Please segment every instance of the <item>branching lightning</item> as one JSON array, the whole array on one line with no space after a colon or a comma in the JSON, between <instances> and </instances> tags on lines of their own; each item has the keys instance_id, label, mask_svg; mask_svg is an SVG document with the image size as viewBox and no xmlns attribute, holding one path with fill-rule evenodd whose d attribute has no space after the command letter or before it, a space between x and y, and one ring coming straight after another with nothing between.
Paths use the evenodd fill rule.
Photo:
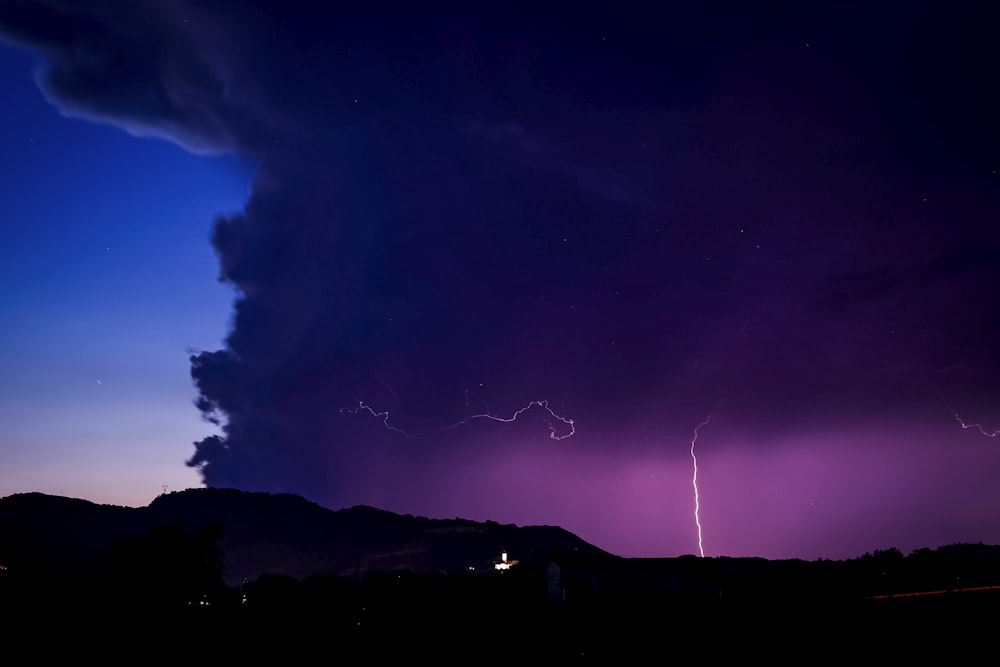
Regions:
<instances>
[{"instance_id":1,"label":"branching lightning","mask_svg":"<svg viewBox=\"0 0 1000 667\"><path fill-rule=\"evenodd\" d=\"M698 466L695 448L700 429L705 426L710 422L711 416L710 414L695 428L693 436L690 442L690 453L693 464L693 475L692 482L694 493L694 515L698 538L699 555L704 558L704 552L702 540L702 527L700 521L700 504L699 491L697 481Z\"/></svg>"},{"instance_id":2,"label":"branching lightning","mask_svg":"<svg viewBox=\"0 0 1000 667\"><path fill-rule=\"evenodd\" d=\"M384 411L378 412L363 402L359 401L357 407L351 408L341 408L340 413L359 414L364 411L381 420L386 429L393 431L409 438L413 436L405 431L389 423L390 415L388 411Z\"/></svg>"},{"instance_id":3,"label":"branching lightning","mask_svg":"<svg viewBox=\"0 0 1000 667\"><path fill-rule=\"evenodd\" d=\"M545 418L550 432L549 438L555 440L563 440L573 436L575 432L575 423L573 419L563 417L552 410L547 400L535 400L516 411L508 418L487 413L472 415L452 424L435 429L437 432L450 431L479 419L486 419L497 422L506 423L511 423L515 421L523 414L531 409L536 407L546 412L550 418ZM423 434L411 434L390 423L390 415L388 411L377 411L362 401L359 401L357 406L352 408L342 408L341 413L358 414L365 412L380 420L387 429L409 438L415 437ZM561 433L559 426L560 422L567 427L567 432Z\"/></svg>"},{"instance_id":4,"label":"branching lightning","mask_svg":"<svg viewBox=\"0 0 1000 667\"><path fill-rule=\"evenodd\" d=\"M562 440L571 437L575 434L575 424L573 419L562 417L553 411L545 400L535 400L515 412L508 418L500 417L486 413L473 415L453 424L442 428L441 430L451 430L479 419L487 419L498 422L509 423L516 421L519 416L534 407L538 407L547 412L553 421L547 420L550 432L549 437L554 440ZM568 432L560 435L556 422L560 422L568 427Z\"/></svg>"}]
</instances>

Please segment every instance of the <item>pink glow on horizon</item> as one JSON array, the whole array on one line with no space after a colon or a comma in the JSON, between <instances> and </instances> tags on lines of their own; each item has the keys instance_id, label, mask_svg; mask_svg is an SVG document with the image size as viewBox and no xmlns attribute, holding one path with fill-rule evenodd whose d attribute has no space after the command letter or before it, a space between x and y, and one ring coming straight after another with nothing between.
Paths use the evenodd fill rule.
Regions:
<instances>
[{"instance_id":1,"label":"pink glow on horizon","mask_svg":"<svg viewBox=\"0 0 1000 667\"><path fill-rule=\"evenodd\" d=\"M905 551L962 541L1000 542L1000 528L988 534L982 525L1000 526L1000 489L990 483L989 468L967 465L982 442L963 441L961 429L906 434L888 427L786 435L779 441L758 442L713 436L712 447L700 452L698 479L702 493L701 513L707 520L704 537L714 555L778 558L851 558L880 547L896 546ZM503 523L559 525L604 549L623 556L673 556L698 553L698 544L691 531L691 471L687 448L675 442L640 455L623 445L619 457L583 448L539 446L534 442L451 459L425 478L415 469L385 477L364 487L365 502L394 511L444 518L489 519Z\"/></svg>"},{"instance_id":2,"label":"pink glow on horizon","mask_svg":"<svg viewBox=\"0 0 1000 667\"><path fill-rule=\"evenodd\" d=\"M989 456L989 442L946 421L938 430L876 426L786 434L776 439L739 439L721 418L698 458L704 535L712 556L759 556L769 558L852 558L877 548L899 547L903 552L957 542L1000 542L1000 490L991 477L1000 466L1000 447L992 455L993 465L983 465L984 445ZM400 513L528 525L558 525L605 550L622 556L667 557L698 553L698 544L691 530L691 478L690 442L677 437L662 439L664 445L634 450L635 443L623 438L617 451L552 441L537 435L511 444L486 447L483 442L438 461L424 460L415 447L411 461L374 450L358 467L355 485L345 491L358 502ZM138 480L143 488L133 488L122 480L106 485L103 497L93 497L67 477L46 488L11 488L9 492L32 490L87 498L96 502L131 505L147 505L161 489L159 480ZM338 509L321 498L312 497L313 501Z\"/></svg>"}]
</instances>

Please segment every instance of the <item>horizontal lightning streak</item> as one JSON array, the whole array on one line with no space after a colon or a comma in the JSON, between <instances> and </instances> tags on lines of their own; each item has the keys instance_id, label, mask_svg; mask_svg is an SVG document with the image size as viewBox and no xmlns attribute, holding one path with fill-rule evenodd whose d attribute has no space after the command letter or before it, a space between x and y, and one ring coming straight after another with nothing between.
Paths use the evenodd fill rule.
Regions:
<instances>
[{"instance_id":1,"label":"horizontal lightning streak","mask_svg":"<svg viewBox=\"0 0 1000 667\"><path fill-rule=\"evenodd\" d=\"M486 413L473 415L451 425L445 427L440 430L452 430L477 419L487 419L498 422L509 423L514 422L519 416L533 407L539 407L544 410L555 420L564 424L569 427L569 432L559 436L556 424L547 420L550 432L549 437L554 440L562 440L571 437L575 434L575 424L573 419L565 418L555 413L549 406L547 401L541 401L532 401L527 405L513 413L511 417L505 418Z\"/></svg>"},{"instance_id":2,"label":"horizontal lightning streak","mask_svg":"<svg viewBox=\"0 0 1000 667\"><path fill-rule=\"evenodd\" d=\"M366 411L374 417L381 419L384 426L388 429L409 438L414 436L389 423L390 415L388 411L377 412L372 408L360 400L356 408L341 408L340 413L358 414L363 411Z\"/></svg>"},{"instance_id":3,"label":"horizontal lightning streak","mask_svg":"<svg viewBox=\"0 0 1000 667\"><path fill-rule=\"evenodd\" d=\"M1000 437L1000 429L989 431L982 424L966 422L954 408L952 403L941 389L934 385L926 376L930 374L938 376L956 373L969 374L980 376L992 379L990 375L984 371L968 365L956 363L941 367L935 367L914 363L907 363L894 365L876 357L876 361L890 370L897 371L913 372L922 383L932 392L937 395L945 407L949 411L964 430L974 430L987 437L994 438Z\"/></svg>"},{"instance_id":4,"label":"horizontal lightning streak","mask_svg":"<svg viewBox=\"0 0 1000 667\"><path fill-rule=\"evenodd\" d=\"M550 433L549 438L555 440L563 440L573 436L575 432L575 423L573 419L562 417L550 408L546 400L536 400L531 402L513 413L510 417L502 417L487 413L473 415L465 418L458 422L436 429L438 431L450 431L479 419L486 419L497 422L506 423L514 422L523 414L533 408L537 407L547 412L551 420L546 419ZM377 411L362 401L359 401L357 407L351 408L341 408L340 413L358 414L365 412L380 420L387 429L409 438L420 434L411 434L391 424L389 411ZM560 434L557 422L568 427L568 432Z\"/></svg>"},{"instance_id":5,"label":"horizontal lightning streak","mask_svg":"<svg viewBox=\"0 0 1000 667\"><path fill-rule=\"evenodd\" d=\"M983 435L987 437L994 438L1000 436L1000 429L992 431L987 431L980 423L968 423L964 421L958 413L954 413L955 418L960 424L963 429L971 429L978 430Z\"/></svg>"}]
</instances>

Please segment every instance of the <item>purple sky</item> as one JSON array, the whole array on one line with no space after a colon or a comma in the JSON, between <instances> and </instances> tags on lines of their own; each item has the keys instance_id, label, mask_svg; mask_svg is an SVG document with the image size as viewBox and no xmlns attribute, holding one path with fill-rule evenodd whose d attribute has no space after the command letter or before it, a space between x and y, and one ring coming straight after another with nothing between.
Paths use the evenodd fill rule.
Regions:
<instances>
[{"instance_id":1,"label":"purple sky","mask_svg":"<svg viewBox=\"0 0 1000 667\"><path fill-rule=\"evenodd\" d=\"M986 15L940 3L890 3L858 9L716 3L695 9L625 9L620 3L569 12L508 5L289 10L277 2L29 1L0 1L2 108L0 291L0 494L36 490L125 504L146 504L161 489L199 484L298 493L333 508L363 503L413 514L560 525L615 554L648 556L698 553L690 441L701 422L696 448L704 554L843 558L894 545L905 551L962 541L1000 543L1000 310L999 48Z\"/></svg>"}]
</instances>

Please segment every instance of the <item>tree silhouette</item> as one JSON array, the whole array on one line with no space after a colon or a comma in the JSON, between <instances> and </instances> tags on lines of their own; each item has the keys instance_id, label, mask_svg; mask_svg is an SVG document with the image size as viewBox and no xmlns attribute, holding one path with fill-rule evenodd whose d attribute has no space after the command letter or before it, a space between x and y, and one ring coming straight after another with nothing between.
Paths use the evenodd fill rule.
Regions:
<instances>
[{"instance_id":1,"label":"tree silhouette","mask_svg":"<svg viewBox=\"0 0 1000 667\"><path fill-rule=\"evenodd\" d=\"M222 551L215 545L222 532L222 523L213 523L194 531L185 533L178 522L171 521L151 526L142 536L117 540L102 558L101 569L105 600L116 606L125 605L133 607L170 608L211 604L225 588L222 579Z\"/></svg>"}]
</instances>

